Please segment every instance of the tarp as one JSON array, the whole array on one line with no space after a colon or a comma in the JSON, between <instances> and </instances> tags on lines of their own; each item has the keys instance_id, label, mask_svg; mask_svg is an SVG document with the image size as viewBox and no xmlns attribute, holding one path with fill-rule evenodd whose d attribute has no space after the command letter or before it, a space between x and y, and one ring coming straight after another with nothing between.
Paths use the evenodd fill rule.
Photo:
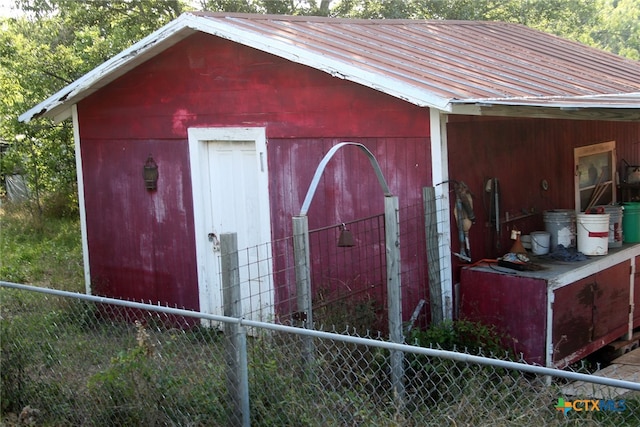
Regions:
<instances>
[{"instance_id":1,"label":"tarp","mask_svg":"<svg viewBox=\"0 0 640 427\"><path fill-rule=\"evenodd\" d=\"M17 174L15 175L7 175L5 178L6 188L8 199L13 202L25 201L29 199L29 193L24 176Z\"/></svg>"}]
</instances>

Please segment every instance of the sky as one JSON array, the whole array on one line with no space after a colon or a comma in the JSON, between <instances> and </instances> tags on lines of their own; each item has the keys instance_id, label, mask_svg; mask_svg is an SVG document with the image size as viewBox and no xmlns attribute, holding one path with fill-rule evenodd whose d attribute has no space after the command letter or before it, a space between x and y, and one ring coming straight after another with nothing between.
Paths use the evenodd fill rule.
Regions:
<instances>
[{"instance_id":1,"label":"sky","mask_svg":"<svg viewBox=\"0 0 640 427\"><path fill-rule=\"evenodd\" d=\"M15 6L15 1L13 0L0 0L0 17L9 17L14 16L16 15L16 11L14 10Z\"/></svg>"}]
</instances>

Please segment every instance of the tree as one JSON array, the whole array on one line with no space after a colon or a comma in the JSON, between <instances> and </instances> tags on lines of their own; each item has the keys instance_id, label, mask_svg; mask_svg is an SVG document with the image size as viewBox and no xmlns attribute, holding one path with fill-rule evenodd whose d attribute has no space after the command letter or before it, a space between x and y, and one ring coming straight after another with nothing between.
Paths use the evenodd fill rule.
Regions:
<instances>
[{"instance_id":1,"label":"tree","mask_svg":"<svg viewBox=\"0 0 640 427\"><path fill-rule=\"evenodd\" d=\"M198 9L214 12L233 12L270 14L285 15L307 15L328 16L332 0L323 0L319 1L313 0L199 0L198 5Z\"/></svg>"},{"instance_id":2,"label":"tree","mask_svg":"<svg viewBox=\"0 0 640 427\"><path fill-rule=\"evenodd\" d=\"M640 60L640 3L636 0L604 0L599 10L599 25L591 27L589 30L591 40L593 40L593 45L603 49L631 59Z\"/></svg>"},{"instance_id":3,"label":"tree","mask_svg":"<svg viewBox=\"0 0 640 427\"><path fill-rule=\"evenodd\" d=\"M76 193L75 161L72 128L70 122L55 123L49 119L37 119L28 124L18 123L17 116L156 29L177 17L186 7L180 0L118 0L94 2L82 2L74 0L20 0L16 3L25 13L24 17L0 20L0 92L4 94L0 99L0 139L9 143L9 149L3 156L0 171L3 175L19 171L25 174L37 212L42 213L43 205L42 196L54 194L68 203L66 207L75 205Z\"/></svg>"}]
</instances>

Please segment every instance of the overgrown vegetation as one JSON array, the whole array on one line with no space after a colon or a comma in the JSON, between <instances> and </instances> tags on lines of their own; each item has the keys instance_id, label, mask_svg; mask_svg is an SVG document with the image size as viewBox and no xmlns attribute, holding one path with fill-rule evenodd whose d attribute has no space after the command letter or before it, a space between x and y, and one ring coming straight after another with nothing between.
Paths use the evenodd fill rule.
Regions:
<instances>
[{"instance_id":1,"label":"overgrown vegetation","mask_svg":"<svg viewBox=\"0 0 640 427\"><path fill-rule=\"evenodd\" d=\"M22 283L71 291L84 291L83 267L79 219L76 212L75 216L55 203L50 203L41 215L33 215L29 203L21 204L2 203L0 207L0 251L2 258L0 265L0 280Z\"/></svg>"},{"instance_id":2,"label":"overgrown vegetation","mask_svg":"<svg viewBox=\"0 0 640 427\"><path fill-rule=\"evenodd\" d=\"M27 406L38 414L36 425L191 425L230 426L229 402L224 359L224 336L207 328L177 329L163 326L162 315L148 313L135 323L118 320L124 309L9 289L0 289L2 300L1 341L2 413L7 425L17 424L18 414ZM635 397L626 399L626 413L575 413L563 418L553 407L561 393L555 386L545 384L544 379L512 371L437 358L417 358L406 352L406 389L403 407L395 406L389 379L389 353L369 346L315 339L315 360L306 368L300 355L301 341L299 336L258 330L248 341L249 387L252 426L273 426L377 425L382 426L425 425L523 425L534 419L548 426L581 425L625 426L638 424L636 409L640 403ZM482 328L468 324L463 329L483 332ZM439 330L434 336L448 335Z\"/></svg>"},{"instance_id":3,"label":"overgrown vegetation","mask_svg":"<svg viewBox=\"0 0 640 427\"><path fill-rule=\"evenodd\" d=\"M424 347L438 348L444 350L461 351L473 354L504 358L512 358L513 354L506 345L510 338L503 334L494 326L468 320L461 319L454 321L445 321L423 330L414 328L407 339L409 343Z\"/></svg>"}]
</instances>

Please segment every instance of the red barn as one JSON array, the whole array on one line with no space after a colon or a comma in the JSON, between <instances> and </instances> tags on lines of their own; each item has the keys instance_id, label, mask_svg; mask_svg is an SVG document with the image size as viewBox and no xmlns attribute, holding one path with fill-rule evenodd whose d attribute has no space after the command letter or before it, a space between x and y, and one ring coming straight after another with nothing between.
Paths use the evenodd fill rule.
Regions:
<instances>
[{"instance_id":1,"label":"red barn","mask_svg":"<svg viewBox=\"0 0 640 427\"><path fill-rule=\"evenodd\" d=\"M20 117L24 122L40 116L74 120L87 291L211 311L215 309L219 279L212 248L221 232L237 231L241 249L292 236L291 218L298 214L315 169L326 152L338 142L360 142L375 155L394 195L403 207L422 203L422 187L435 186L439 204L439 247L443 300L450 312L454 286L460 279L459 245L450 202L450 180L465 181L474 197L477 220L470 232L470 251L474 260L501 255L511 243L508 232L513 228L527 232L542 228L541 211L576 207L574 148L613 141L618 158L640 164L640 65L636 62L514 24L485 22L398 20L368 20L233 14L186 13L50 97ZM311 229L382 213L383 199L369 162L355 150L345 149L334 160L308 213ZM510 214L493 233L489 211L483 210L486 184L492 176L500 179L502 200L501 212ZM418 224L404 239L401 246L415 248L403 255L403 270L427 263L423 226ZM404 318L428 292L426 278L403 288ZM158 167L157 190L147 191L141 171L148 158ZM281 303L287 291L268 296Z\"/></svg>"}]
</instances>

